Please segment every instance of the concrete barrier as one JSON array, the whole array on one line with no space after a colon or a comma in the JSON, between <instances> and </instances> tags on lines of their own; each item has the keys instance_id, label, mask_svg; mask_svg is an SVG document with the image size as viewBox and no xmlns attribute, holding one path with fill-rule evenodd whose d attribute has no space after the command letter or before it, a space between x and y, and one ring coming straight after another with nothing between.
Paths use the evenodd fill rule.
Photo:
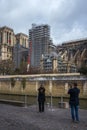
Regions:
<instances>
[{"instance_id":1,"label":"concrete barrier","mask_svg":"<svg viewBox=\"0 0 87 130\"><path fill-rule=\"evenodd\" d=\"M26 104L24 102L11 100L0 99L0 103L13 105L20 106L22 107Z\"/></svg>"},{"instance_id":2,"label":"concrete barrier","mask_svg":"<svg viewBox=\"0 0 87 130\"><path fill-rule=\"evenodd\" d=\"M69 103L67 102L59 102L58 105L59 108L69 108Z\"/></svg>"}]
</instances>

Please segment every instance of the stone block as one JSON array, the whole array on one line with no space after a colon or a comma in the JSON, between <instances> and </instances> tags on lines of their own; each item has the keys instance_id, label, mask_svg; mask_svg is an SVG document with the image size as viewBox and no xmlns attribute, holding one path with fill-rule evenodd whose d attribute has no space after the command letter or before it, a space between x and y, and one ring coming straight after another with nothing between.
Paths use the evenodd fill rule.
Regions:
<instances>
[{"instance_id":1,"label":"stone block","mask_svg":"<svg viewBox=\"0 0 87 130\"><path fill-rule=\"evenodd\" d=\"M58 105L59 108L69 108L69 103L67 102L59 102Z\"/></svg>"}]
</instances>

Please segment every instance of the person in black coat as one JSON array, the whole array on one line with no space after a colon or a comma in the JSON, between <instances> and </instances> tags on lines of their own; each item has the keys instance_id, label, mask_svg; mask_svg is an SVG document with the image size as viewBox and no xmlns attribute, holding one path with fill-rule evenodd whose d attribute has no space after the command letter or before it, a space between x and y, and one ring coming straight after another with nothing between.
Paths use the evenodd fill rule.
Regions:
<instances>
[{"instance_id":1,"label":"person in black coat","mask_svg":"<svg viewBox=\"0 0 87 130\"><path fill-rule=\"evenodd\" d=\"M44 112L44 108L45 98L45 89L42 84L41 85L38 90L38 100L39 108L39 112Z\"/></svg>"},{"instance_id":2,"label":"person in black coat","mask_svg":"<svg viewBox=\"0 0 87 130\"><path fill-rule=\"evenodd\" d=\"M69 89L68 94L70 94L69 105L70 103L71 110L71 114L73 122L79 122L79 115L78 111L79 101L79 96L80 90L81 89L77 88L77 83L74 83L74 87Z\"/></svg>"}]
</instances>

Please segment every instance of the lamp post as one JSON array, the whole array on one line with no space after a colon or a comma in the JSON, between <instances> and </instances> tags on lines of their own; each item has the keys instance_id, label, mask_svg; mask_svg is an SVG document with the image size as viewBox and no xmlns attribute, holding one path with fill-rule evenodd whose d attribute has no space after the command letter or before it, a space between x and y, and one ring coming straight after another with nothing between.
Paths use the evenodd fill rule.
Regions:
<instances>
[{"instance_id":1,"label":"lamp post","mask_svg":"<svg viewBox=\"0 0 87 130\"><path fill-rule=\"evenodd\" d=\"M37 93L36 98L36 106L38 106L38 81L36 81L36 95Z\"/></svg>"},{"instance_id":2,"label":"lamp post","mask_svg":"<svg viewBox=\"0 0 87 130\"><path fill-rule=\"evenodd\" d=\"M27 108L27 95L25 93L25 108Z\"/></svg>"},{"instance_id":3,"label":"lamp post","mask_svg":"<svg viewBox=\"0 0 87 130\"><path fill-rule=\"evenodd\" d=\"M50 80L49 83L49 89L51 98L50 96L51 99L50 100L51 106L51 110L53 105L52 94L52 80Z\"/></svg>"}]
</instances>

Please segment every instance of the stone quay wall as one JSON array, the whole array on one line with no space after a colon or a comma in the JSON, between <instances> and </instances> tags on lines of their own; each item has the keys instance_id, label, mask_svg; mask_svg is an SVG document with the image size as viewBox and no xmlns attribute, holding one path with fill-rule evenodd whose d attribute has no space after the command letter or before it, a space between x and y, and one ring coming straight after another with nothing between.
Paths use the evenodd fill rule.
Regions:
<instances>
[{"instance_id":1,"label":"stone quay wall","mask_svg":"<svg viewBox=\"0 0 87 130\"><path fill-rule=\"evenodd\" d=\"M22 75L6 76L0 76L0 93L3 94L19 94L21 95L25 94L35 96L37 95L37 91L39 86L41 85L39 84L43 84L46 90L46 96L50 96L52 93L52 96L56 97L59 96L68 96L68 94L67 94L69 87L70 89L70 84L74 85L72 84L75 82L77 82L78 86L80 89L80 97L84 97L87 98L87 77L85 76L81 76L81 75L77 73L72 73L74 74L70 73L72 74L48 74L32 75ZM24 89L22 86L22 79L26 78L24 79L26 79L26 84ZM15 85L13 87L11 84L11 79L12 77L15 81Z\"/></svg>"}]
</instances>

